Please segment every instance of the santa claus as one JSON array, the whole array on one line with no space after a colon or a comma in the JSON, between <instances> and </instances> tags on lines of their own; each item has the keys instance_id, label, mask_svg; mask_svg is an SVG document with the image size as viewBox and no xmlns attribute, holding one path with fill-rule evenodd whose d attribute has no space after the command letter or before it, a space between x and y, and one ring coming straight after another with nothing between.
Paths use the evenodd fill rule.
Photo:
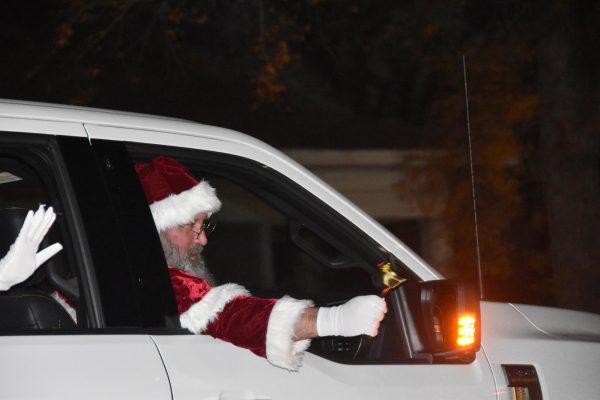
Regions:
<instances>
[{"instance_id":1,"label":"santa claus","mask_svg":"<svg viewBox=\"0 0 600 400\"><path fill-rule=\"evenodd\" d=\"M387 310L384 299L374 295L356 297L341 306L315 308L311 300L299 300L286 296L280 299L267 299L255 297L240 285L230 283L214 286L214 280L205 267L201 253L208 242L207 234L213 229L208 221L211 215L219 211L221 204L214 188L206 181L198 181L185 166L173 159L160 156L150 162L135 165L151 210L169 266L169 271L177 302L181 326L196 334L207 334L250 350L276 366L295 371L301 366L303 353L308 348L311 338L330 335L353 336L364 334L374 336L378 333L379 325Z\"/></svg>"}]
</instances>

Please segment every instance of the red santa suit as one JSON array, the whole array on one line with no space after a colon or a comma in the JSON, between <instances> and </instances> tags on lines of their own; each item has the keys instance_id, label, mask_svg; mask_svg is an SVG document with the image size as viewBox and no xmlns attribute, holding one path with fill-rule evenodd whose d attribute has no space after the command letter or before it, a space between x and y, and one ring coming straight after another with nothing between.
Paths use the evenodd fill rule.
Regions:
<instances>
[{"instance_id":1,"label":"red santa suit","mask_svg":"<svg viewBox=\"0 0 600 400\"><path fill-rule=\"evenodd\" d=\"M303 353L310 344L310 340L294 341L294 328L305 308L313 306L312 302L305 300L297 300L287 296L280 299L266 299L250 296L249 292L240 285L230 283L214 287L202 279L176 268L168 267L177 302L181 326L197 334L206 334L250 350L259 356L266 357L273 365L296 371L301 365Z\"/></svg>"},{"instance_id":2,"label":"red santa suit","mask_svg":"<svg viewBox=\"0 0 600 400\"><path fill-rule=\"evenodd\" d=\"M294 328L306 308L313 306L312 302L305 300L297 300L286 296L280 299L265 299L254 297L244 288L236 284L229 283L213 287L202 279L176 268L168 267L177 302L181 326L196 334L206 334L250 350L260 356L265 357L274 365L291 370L297 370L301 365L303 354L310 344L310 340L294 340ZM149 164L136 164L135 167L148 200L155 223L159 232L194 221L195 216L200 212L209 216L220 209L221 203L212 187L205 181L197 181L183 165L176 161L166 157L157 157Z\"/></svg>"}]
</instances>

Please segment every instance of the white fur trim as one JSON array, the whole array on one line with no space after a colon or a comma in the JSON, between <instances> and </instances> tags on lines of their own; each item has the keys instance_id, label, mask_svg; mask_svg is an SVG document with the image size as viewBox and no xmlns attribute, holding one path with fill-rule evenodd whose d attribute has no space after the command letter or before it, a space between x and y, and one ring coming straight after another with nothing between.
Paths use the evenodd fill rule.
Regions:
<instances>
[{"instance_id":1,"label":"white fur trim","mask_svg":"<svg viewBox=\"0 0 600 400\"><path fill-rule=\"evenodd\" d=\"M292 371L296 371L301 367L304 351L310 346L310 339L300 340L294 340L294 329L297 323L300 319L305 309L313 306L312 302L308 300L297 300L285 295L284 297L278 300L272 310L268 323L266 343L266 352L268 361L274 365Z\"/></svg>"},{"instance_id":2,"label":"white fur trim","mask_svg":"<svg viewBox=\"0 0 600 400\"><path fill-rule=\"evenodd\" d=\"M50 295L54 300L58 302L69 315L75 323L76 325L77 323L77 318L76 311L62 296L59 292L55 291L53 291Z\"/></svg>"},{"instance_id":3,"label":"white fur trim","mask_svg":"<svg viewBox=\"0 0 600 400\"><path fill-rule=\"evenodd\" d=\"M224 309L225 305L235 298L241 295L249 296L249 292L242 286L230 283L215 287L208 292L200 301L192 305L187 311L180 315L180 320L181 326L196 334L201 334L211 322L215 320L218 314Z\"/></svg>"},{"instance_id":4,"label":"white fur trim","mask_svg":"<svg viewBox=\"0 0 600 400\"><path fill-rule=\"evenodd\" d=\"M176 226L193 222L195 217L199 213L204 213L209 216L218 211L221 206L221 202L217 197L215 189L206 181L202 181L190 189L178 194L173 194L161 200L152 203L150 207L156 226L159 232Z\"/></svg>"}]
</instances>

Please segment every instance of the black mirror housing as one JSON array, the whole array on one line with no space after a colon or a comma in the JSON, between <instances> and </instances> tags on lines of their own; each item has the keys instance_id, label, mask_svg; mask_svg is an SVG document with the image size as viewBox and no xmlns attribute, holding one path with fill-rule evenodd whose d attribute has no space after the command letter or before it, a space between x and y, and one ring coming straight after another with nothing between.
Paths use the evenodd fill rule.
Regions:
<instances>
[{"instance_id":1,"label":"black mirror housing","mask_svg":"<svg viewBox=\"0 0 600 400\"><path fill-rule=\"evenodd\" d=\"M399 288L399 297L404 299L405 327L410 337L410 345L415 358L426 359L433 363L471 363L480 347L481 330L479 294L475 288L459 280L438 280L422 282L408 282Z\"/></svg>"}]
</instances>

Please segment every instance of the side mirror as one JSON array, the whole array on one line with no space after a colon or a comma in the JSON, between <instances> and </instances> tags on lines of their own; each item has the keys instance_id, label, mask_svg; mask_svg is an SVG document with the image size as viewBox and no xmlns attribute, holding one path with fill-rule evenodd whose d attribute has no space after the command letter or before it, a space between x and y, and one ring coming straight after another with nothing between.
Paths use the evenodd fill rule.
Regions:
<instances>
[{"instance_id":1,"label":"side mirror","mask_svg":"<svg viewBox=\"0 0 600 400\"><path fill-rule=\"evenodd\" d=\"M450 280L420 282L417 293L421 316L419 329L424 351L431 354L435 363L472 362L475 357L475 353L480 349L480 309L478 291L460 281Z\"/></svg>"},{"instance_id":2,"label":"side mirror","mask_svg":"<svg viewBox=\"0 0 600 400\"><path fill-rule=\"evenodd\" d=\"M438 280L422 282L408 282L399 287L397 293L399 304L403 314L402 329L406 332L409 339L407 344L413 358L427 360L431 363L471 363L480 347L480 313L479 294L477 290L461 281L453 280Z\"/></svg>"}]
</instances>

